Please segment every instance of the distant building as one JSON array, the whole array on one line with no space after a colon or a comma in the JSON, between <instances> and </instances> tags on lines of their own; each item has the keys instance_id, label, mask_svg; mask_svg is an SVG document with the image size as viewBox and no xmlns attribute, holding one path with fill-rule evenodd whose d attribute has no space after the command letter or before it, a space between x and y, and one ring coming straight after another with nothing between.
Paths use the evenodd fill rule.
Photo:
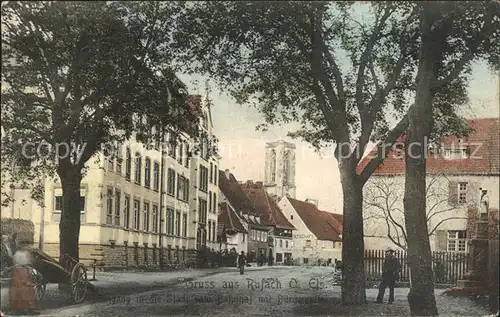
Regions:
<instances>
[{"instance_id":1,"label":"distant building","mask_svg":"<svg viewBox=\"0 0 500 317\"><path fill-rule=\"evenodd\" d=\"M293 197L294 198L296 194L295 175L295 150L296 148L294 144L280 140L279 141L268 143L266 145L265 172L265 178L264 183L266 190L270 196L278 200L285 196Z\"/></svg>"},{"instance_id":2,"label":"distant building","mask_svg":"<svg viewBox=\"0 0 500 317\"><path fill-rule=\"evenodd\" d=\"M248 224L238 214L228 202L222 202L219 204L218 225L218 233L220 248L222 250L230 250L234 248L238 254L242 251L247 254L247 242L248 229L247 231Z\"/></svg>"},{"instance_id":3,"label":"distant building","mask_svg":"<svg viewBox=\"0 0 500 317\"><path fill-rule=\"evenodd\" d=\"M293 234L293 247L291 251L295 263L305 264L324 263L334 263L335 259L341 260L342 256L342 235L343 216L339 214L335 214L325 211L320 210L317 206L318 202L314 200L301 201L288 197L283 197L279 203L280 208L287 219L296 229Z\"/></svg>"},{"instance_id":4,"label":"distant building","mask_svg":"<svg viewBox=\"0 0 500 317\"><path fill-rule=\"evenodd\" d=\"M435 251L467 252L467 228L469 216L467 210L471 207L484 210L484 206L498 210L499 206L500 147L498 134L500 129L499 118L467 119L467 123L473 130L468 137L460 138L453 136L444 137L437 142L440 146L433 145L429 146L426 166L428 187L427 207L429 232L433 228L437 228L430 237L431 249ZM405 173L404 148L404 138L400 138L399 142L394 147L364 187L364 195L366 199L374 199L368 197L376 184L384 183L389 184L388 188L393 192L394 202L391 206L392 210L397 210L401 215L404 208L403 204ZM382 249L389 246L396 247L388 237L387 218L382 210L365 222L365 249ZM357 168L360 173L370 159L365 158L360 163ZM397 221L404 227L404 221L402 215ZM375 156L377 152L376 148L368 155ZM365 200L364 214L367 210L368 204Z\"/></svg>"},{"instance_id":5,"label":"distant building","mask_svg":"<svg viewBox=\"0 0 500 317\"><path fill-rule=\"evenodd\" d=\"M235 247L239 254L242 251L248 254L248 243L250 226L247 220L247 215L255 214L255 209L241 188L239 183L234 176L229 170L219 170L219 195L220 199L218 215L218 239L222 250L228 249L228 251ZM263 229L267 232L267 228Z\"/></svg>"},{"instance_id":6,"label":"distant building","mask_svg":"<svg viewBox=\"0 0 500 317\"><path fill-rule=\"evenodd\" d=\"M286 257L290 257L293 243L292 236L292 232L296 228L286 219L277 203L267 192L262 182L247 181L246 183L240 184L244 192L255 207L257 217L248 217L249 222L253 222L254 230L250 232L249 253L251 257L258 256L263 253L267 259L272 255L275 263L284 263ZM267 227L269 232L263 233L258 227Z\"/></svg>"}]
</instances>

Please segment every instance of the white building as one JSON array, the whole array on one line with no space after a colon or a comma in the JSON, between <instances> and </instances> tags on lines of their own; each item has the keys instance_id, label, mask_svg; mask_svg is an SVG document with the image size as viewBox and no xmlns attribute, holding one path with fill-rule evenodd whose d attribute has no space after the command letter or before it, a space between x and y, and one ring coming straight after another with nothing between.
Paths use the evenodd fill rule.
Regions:
<instances>
[{"instance_id":1,"label":"white building","mask_svg":"<svg viewBox=\"0 0 500 317\"><path fill-rule=\"evenodd\" d=\"M138 141L135 135L125 144L120 147L117 158L105 158L103 153L96 154L101 158L98 162L92 159L87 163L89 168L81 184L81 226L79 240L81 262L97 260L100 265L108 267L151 266L159 264L160 246L163 250L163 259L166 264L184 262L192 251L203 246L217 247L216 238L218 194L218 155L210 155L207 143L201 146L199 153L195 152L193 141L188 135L183 133L175 143L170 134L166 139L171 145L164 157L163 209L160 205L161 160L160 141L150 146ZM45 206L43 220L43 231L44 251L57 258L59 254L59 223L62 207L62 188L59 180L47 179L45 183ZM32 220L35 225L35 240L40 234L42 211L38 204L30 199L28 190L18 189L11 189L11 195L16 201L8 207L2 207L2 217L20 218ZM200 126L209 136L213 136L213 126L209 107L201 103L201 96L190 96L189 102L202 112Z\"/></svg>"},{"instance_id":2,"label":"white building","mask_svg":"<svg viewBox=\"0 0 500 317\"><path fill-rule=\"evenodd\" d=\"M317 206L317 201L312 200L302 201L297 200L290 197L283 197L279 203L280 208L287 219L296 229L293 233L292 256L295 263L305 264L324 263L335 263L335 260L341 260L342 256L342 240L341 236L342 230L342 215L319 210Z\"/></svg>"},{"instance_id":3,"label":"white building","mask_svg":"<svg viewBox=\"0 0 500 317\"><path fill-rule=\"evenodd\" d=\"M218 234L221 239L220 245L222 250L230 250L234 248L239 255L243 251L246 255L248 252L248 241L247 237L248 233L248 224L234 209L229 202L222 202L219 204L218 227Z\"/></svg>"},{"instance_id":4,"label":"white building","mask_svg":"<svg viewBox=\"0 0 500 317\"><path fill-rule=\"evenodd\" d=\"M226 169L225 171L219 170L219 195L220 199L218 224L219 222L218 235L221 238L225 237L227 241L227 245L222 245L220 248L230 250L235 247L239 254L243 250L248 255L248 245L251 231L253 234L252 227L253 222L249 221L248 217L255 217L255 208L241 188L240 184L232 173Z\"/></svg>"},{"instance_id":5,"label":"white building","mask_svg":"<svg viewBox=\"0 0 500 317\"><path fill-rule=\"evenodd\" d=\"M440 146L431 147L427 160L427 217L430 236L431 249L437 251L467 252L466 233L468 218L467 208L471 206L481 207L485 201L491 208L499 208L499 141L498 137L499 125L499 118L486 118L466 120L474 131L467 138L445 137L439 142ZM371 177L364 189L365 249L384 249L388 247L406 246L402 230L404 226L403 204L405 175L405 166L402 143L396 145L394 151L390 152L382 164ZM368 160L366 157L357 168L361 170ZM376 155L375 149L370 155ZM388 227L392 230L389 234Z\"/></svg>"}]
</instances>

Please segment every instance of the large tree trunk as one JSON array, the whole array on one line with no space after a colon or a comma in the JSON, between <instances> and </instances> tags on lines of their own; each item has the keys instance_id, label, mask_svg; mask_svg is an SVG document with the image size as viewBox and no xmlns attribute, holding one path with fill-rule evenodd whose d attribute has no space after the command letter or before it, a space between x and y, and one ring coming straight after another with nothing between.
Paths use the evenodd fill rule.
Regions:
<instances>
[{"instance_id":1,"label":"large tree trunk","mask_svg":"<svg viewBox=\"0 0 500 317\"><path fill-rule=\"evenodd\" d=\"M79 243L78 245L80 229L80 187L82 178L81 169L73 166L69 167L57 169L62 184L63 198L63 207L59 226L60 234L60 261L61 265L67 265L64 258L64 255L68 255L78 261L79 257Z\"/></svg>"},{"instance_id":2,"label":"large tree trunk","mask_svg":"<svg viewBox=\"0 0 500 317\"><path fill-rule=\"evenodd\" d=\"M363 186L356 173L355 164L346 160L340 164L341 180L343 192L343 222L342 243L343 241L342 254L343 271L342 278L342 301L344 305L362 305L366 303L365 279L364 264L364 246L362 210L363 194L362 190Z\"/></svg>"},{"instance_id":3,"label":"large tree trunk","mask_svg":"<svg viewBox=\"0 0 500 317\"><path fill-rule=\"evenodd\" d=\"M430 247L426 214L426 160L427 144L432 125L432 109L433 95L431 91L431 86L435 78L434 59L436 55L432 48L427 46L431 43L423 39L424 43L421 53L421 63L419 67L415 105L409 115L409 126L405 149L406 178L405 183L404 206L405 224L408 242L408 255L411 274L411 287L408 298L411 314L415 316L438 316L435 298L432 265L432 256Z\"/></svg>"}]
</instances>

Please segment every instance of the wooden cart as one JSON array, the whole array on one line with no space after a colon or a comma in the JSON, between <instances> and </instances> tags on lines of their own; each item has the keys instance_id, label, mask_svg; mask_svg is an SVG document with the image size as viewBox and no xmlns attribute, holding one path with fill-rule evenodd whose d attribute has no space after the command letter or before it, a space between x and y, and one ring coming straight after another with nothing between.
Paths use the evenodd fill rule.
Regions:
<instances>
[{"instance_id":1,"label":"wooden cart","mask_svg":"<svg viewBox=\"0 0 500 317\"><path fill-rule=\"evenodd\" d=\"M46 285L50 283L64 284L68 286L68 290L71 294L72 299L76 303L80 303L84 301L89 285L87 277L87 272L85 266L69 256L65 255L63 261L64 267L53 258L42 251L37 249L30 250L32 263L32 279L35 284L36 296L37 300L41 300L45 296Z\"/></svg>"}]
</instances>

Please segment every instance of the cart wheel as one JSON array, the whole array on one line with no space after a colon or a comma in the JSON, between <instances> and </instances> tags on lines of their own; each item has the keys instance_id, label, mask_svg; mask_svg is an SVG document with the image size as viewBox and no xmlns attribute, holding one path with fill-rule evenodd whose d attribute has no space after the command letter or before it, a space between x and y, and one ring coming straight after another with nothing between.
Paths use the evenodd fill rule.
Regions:
<instances>
[{"instance_id":1,"label":"cart wheel","mask_svg":"<svg viewBox=\"0 0 500 317\"><path fill-rule=\"evenodd\" d=\"M32 280L34 284L35 290L36 300L38 301L42 300L45 294L46 290L46 286L47 282L44 279L41 273L34 269L32 269Z\"/></svg>"},{"instance_id":2,"label":"cart wheel","mask_svg":"<svg viewBox=\"0 0 500 317\"><path fill-rule=\"evenodd\" d=\"M73 267L71 275L70 280L71 291L72 297L75 303L82 303L85 298L87 291L87 283L88 283L86 270L83 264L78 263Z\"/></svg>"}]
</instances>

